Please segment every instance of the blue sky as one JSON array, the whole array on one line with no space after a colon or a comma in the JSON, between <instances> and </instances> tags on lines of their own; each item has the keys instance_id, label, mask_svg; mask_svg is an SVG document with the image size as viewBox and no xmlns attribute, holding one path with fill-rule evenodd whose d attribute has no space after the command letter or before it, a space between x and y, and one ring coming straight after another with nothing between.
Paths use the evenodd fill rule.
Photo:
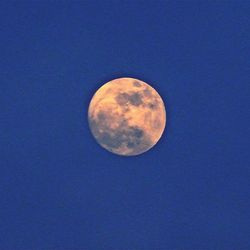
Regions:
<instances>
[{"instance_id":1,"label":"blue sky","mask_svg":"<svg viewBox=\"0 0 250 250\"><path fill-rule=\"evenodd\" d=\"M106 1L0 1L0 108L0 249L26 249L150 249L249 249L249 180L250 176L249 131L250 79L249 75L250 5L249 1ZM160 141L153 149L142 155L134 157L123 157L111 154L96 143L88 128L87 115L88 105L93 94L102 84L115 78L124 76L142 79L158 90L166 105L168 119L166 129Z\"/></svg>"}]
</instances>

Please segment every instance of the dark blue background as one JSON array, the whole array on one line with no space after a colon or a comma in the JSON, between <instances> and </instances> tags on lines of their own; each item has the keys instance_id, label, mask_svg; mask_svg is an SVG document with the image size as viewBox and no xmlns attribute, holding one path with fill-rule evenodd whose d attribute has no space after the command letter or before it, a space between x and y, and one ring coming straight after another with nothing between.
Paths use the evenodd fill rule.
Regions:
<instances>
[{"instance_id":1,"label":"dark blue background","mask_svg":"<svg viewBox=\"0 0 250 250\"><path fill-rule=\"evenodd\" d=\"M249 226L249 181L250 177L249 130L250 80L249 76L250 32L250 1L111 1L33 1L1 2L0 7L0 207L0 249L115 249L250 249ZM161 141L151 150L137 157L120 157L107 152L96 143L89 130L87 120L87 108L92 95L101 85L109 80L123 76L139 78L149 83L159 91L167 106L168 123Z\"/></svg>"}]
</instances>

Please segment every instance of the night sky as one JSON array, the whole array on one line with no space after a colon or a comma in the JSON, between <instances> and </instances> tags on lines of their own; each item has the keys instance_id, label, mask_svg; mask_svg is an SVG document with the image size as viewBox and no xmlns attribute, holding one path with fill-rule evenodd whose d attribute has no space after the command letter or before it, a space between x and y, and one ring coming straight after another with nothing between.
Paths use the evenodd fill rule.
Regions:
<instances>
[{"instance_id":1,"label":"night sky","mask_svg":"<svg viewBox=\"0 0 250 250\"><path fill-rule=\"evenodd\" d=\"M250 249L249 227L250 207L250 146L249 142L250 134L250 1L110 1L0 1L0 250L6 250L64 250L69 249L102 250L179 250ZM118 77L128 77L139 78L154 87L163 98L167 111L167 124L165 132L157 145L146 153L135 157L124 157L112 154L98 145L90 132L87 117L88 105L95 91L104 83Z\"/></svg>"}]
</instances>

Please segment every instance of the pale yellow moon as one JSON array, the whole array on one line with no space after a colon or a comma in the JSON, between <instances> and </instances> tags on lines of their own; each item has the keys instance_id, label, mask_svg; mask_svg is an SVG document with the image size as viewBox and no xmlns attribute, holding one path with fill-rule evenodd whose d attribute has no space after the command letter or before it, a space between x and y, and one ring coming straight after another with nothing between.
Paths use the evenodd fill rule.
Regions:
<instances>
[{"instance_id":1,"label":"pale yellow moon","mask_svg":"<svg viewBox=\"0 0 250 250\"><path fill-rule=\"evenodd\" d=\"M88 119L91 132L98 143L104 148L111 152L119 155L130 156L137 155L145 152L154 146L158 141L162 135L166 124L166 110L162 99L155 89L148 84L140 80L132 78L119 78L108 82L98 89L91 100L88 111Z\"/></svg>"}]
</instances>

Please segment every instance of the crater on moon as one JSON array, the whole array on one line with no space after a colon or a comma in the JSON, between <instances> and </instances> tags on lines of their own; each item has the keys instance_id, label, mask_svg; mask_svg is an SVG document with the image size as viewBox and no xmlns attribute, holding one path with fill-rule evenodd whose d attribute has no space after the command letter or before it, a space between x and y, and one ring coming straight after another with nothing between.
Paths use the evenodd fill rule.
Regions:
<instances>
[{"instance_id":1,"label":"crater on moon","mask_svg":"<svg viewBox=\"0 0 250 250\"><path fill-rule=\"evenodd\" d=\"M164 104L158 93L149 85L141 80L130 78L118 78L105 84L96 92L91 101L89 106L88 115L89 125L92 133L98 143L107 150L116 154L123 155L138 155L148 150L154 146L160 138L165 127L166 119L166 114Z\"/></svg>"}]
</instances>

